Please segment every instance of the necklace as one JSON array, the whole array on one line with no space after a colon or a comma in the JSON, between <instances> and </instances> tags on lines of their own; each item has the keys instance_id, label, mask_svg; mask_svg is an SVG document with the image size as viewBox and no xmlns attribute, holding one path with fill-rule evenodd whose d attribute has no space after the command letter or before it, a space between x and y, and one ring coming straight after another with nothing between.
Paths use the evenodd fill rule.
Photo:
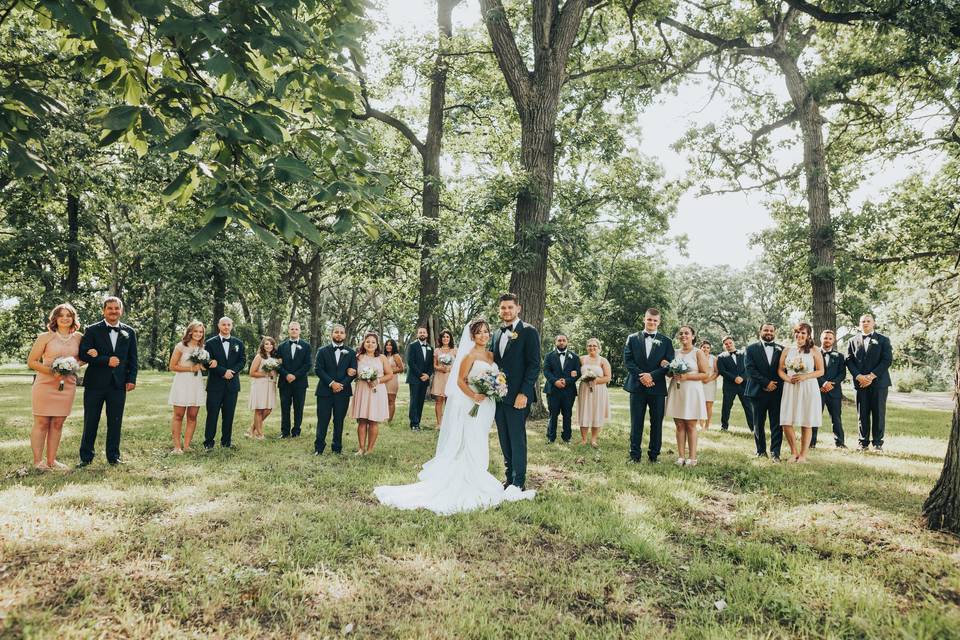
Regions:
<instances>
[{"instance_id":1,"label":"necklace","mask_svg":"<svg viewBox=\"0 0 960 640\"><path fill-rule=\"evenodd\" d=\"M69 342L72 338L73 337L73 333L68 334L66 335L68 336L64 337L63 336L59 330L55 332L56 336L60 342L65 343Z\"/></svg>"}]
</instances>

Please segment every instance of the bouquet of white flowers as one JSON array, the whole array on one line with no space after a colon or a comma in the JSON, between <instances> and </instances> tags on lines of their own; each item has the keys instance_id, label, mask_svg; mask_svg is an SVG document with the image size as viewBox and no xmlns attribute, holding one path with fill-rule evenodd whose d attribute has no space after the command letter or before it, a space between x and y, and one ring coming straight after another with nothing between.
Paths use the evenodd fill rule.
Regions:
<instances>
[{"instance_id":1,"label":"bouquet of white flowers","mask_svg":"<svg viewBox=\"0 0 960 640\"><path fill-rule=\"evenodd\" d=\"M281 363L279 359L271 357L262 360L260 367L261 370L270 373L272 378L272 374L280 369Z\"/></svg>"},{"instance_id":2,"label":"bouquet of white flowers","mask_svg":"<svg viewBox=\"0 0 960 640\"><path fill-rule=\"evenodd\" d=\"M52 371L62 377L60 378L58 390L61 391L64 389L64 382L63 377L72 375L76 378L80 367L79 362L72 356L57 357L51 365Z\"/></svg>"},{"instance_id":3,"label":"bouquet of white flowers","mask_svg":"<svg viewBox=\"0 0 960 640\"><path fill-rule=\"evenodd\" d=\"M497 402L501 401L507 394L508 392L506 375L494 366L479 375L470 375L468 379L468 384L472 390L493 399ZM475 403L468 414L472 417L476 417L480 407L480 403Z\"/></svg>"},{"instance_id":4,"label":"bouquet of white flowers","mask_svg":"<svg viewBox=\"0 0 960 640\"><path fill-rule=\"evenodd\" d=\"M582 382L588 383L587 388L590 393L593 389L593 383L597 378L602 377L603 373L602 367L597 365L582 365L580 378Z\"/></svg>"},{"instance_id":5,"label":"bouquet of white flowers","mask_svg":"<svg viewBox=\"0 0 960 640\"><path fill-rule=\"evenodd\" d=\"M201 347L197 347L192 350L188 357L189 361L194 364L199 364L204 368L208 368L211 358L208 351ZM200 372L195 371L193 375L197 376Z\"/></svg>"},{"instance_id":6,"label":"bouquet of white flowers","mask_svg":"<svg viewBox=\"0 0 960 640\"><path fill-rule=\"evenodd\" d=\"M437 357L439 363L444 366L448 367L452 365L455 359L452 354L439 354Z\"/></svg>"},{"instance_id":7,"label":"bouquet of white flowers","mask_svg":"<svg viewBox=\"0 0 960 640\"><path fill-rule=\"evenodd\" d=\"M689 372L690 368L688 363L683 358L677 357L668 364L668 372L675 377ZM680 388L680 381L676 381L676 387Z\"/></svg>"},{"instance_id":8,"label":"bouquet of white flowers","mask_svg":"<svg viewBox=\"0 0 960 640\"><path fill-rule=\"evenodd\" d=\"M785 370L794 375L801 374L806 371L806 365L802 357L797 356L792 358L787 359L784 364Z\"/></svg>"},{"instance_id":9,"label":"bouquet of white flowers","mask_svg":"<svg viewBox=\"0 0 960 640\"><path fill-rule=\"evenodd\" d=\"M372 367L364 366L359 369L358 375L358 379L368 382L376 381L379 377L378 371ZM377 391L376 387L373 387L373 392L376 393Z\"/></svg>"}]
</instances>

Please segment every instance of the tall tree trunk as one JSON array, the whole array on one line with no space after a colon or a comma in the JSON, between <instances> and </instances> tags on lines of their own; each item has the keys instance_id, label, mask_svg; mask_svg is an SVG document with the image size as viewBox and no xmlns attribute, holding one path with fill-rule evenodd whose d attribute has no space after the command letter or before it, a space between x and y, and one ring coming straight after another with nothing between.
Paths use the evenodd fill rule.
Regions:
<instances>
[{"instance_id":1,"label":"tall tree trunk","mask_svg":"<svg viewBox=\"0 0 960 640\"><path fill-rule=\"evenodd\" d=\"M225 270L220 263L215 262L213 266L213 314L212 321L215 327L220 318L224 317L226 313L225 304L227 282Z\"/></svg>"},{"instance_id":2,"label":"tall tree trunk","mask_svg":"<svg viewBox=\"0 0 960 640\"><path fill-rule=\"evenodd\" d=\"M309 264L309 284L308 289L309 323L307 334L311 344L318 348L322 339L320 335L321 293L320 288L321 262L321 254L318 250Z\"/></svg>"},{"instance_id":3,"label":"tall tree trunk","mask_svg":"<svg viewBox=\"0 0 960 640\"><path fill-rule=\"evenodd\" d=\"M79 218L80 206L79 197L72 193L67 193L66 209L68 226L67 251L67 273L64 285L64 291L68 294L74 294L78 292L80 263L79 256L80 249L79 242L79 231L80 225Z\"/></svg>"},{"instance_id":4,"label":"tall tree trunk","mask_svg":"<svg viewBox=\"0 0 960 640\"><path fill-rule=\"evenodd\" d=\"M960 535L960 332L958 332L955 345L956 364L955 369L955 386L954 407L951 432L943 468L940 477L923 505L923 515L929 528L936 530L945 530Z\"/></svg>"},{"instance_id":5,"label":"tall tree trunk","mask_svg":"<svg viewBox=\"0 0 960 640\"><path fill-rule=\"evenodd\" d=\"M439 0L437 7L437 18L439 45L432 72L427 135L421 152L422 158L423 188L422 209L423 227L419 272L418 324L427 324L433 336L439 331L436 315L440 305L438 296L439 282L431 256L439 244L440 199L442 184L440 169L448 65L446 60L447 42L452 35L452 11L462 0Z\"/></svg>"},{"instance_id":6,"label":"tall tree trunk","mask_svg":"<svg viewBox=\"0 0 960 640\"><path fill-rule=\"evenodd\" d=\"M160 316L162 308L161 300L162 288L162 284L158 282L154 284L153 299L153 310L150 335L149 362L151 367L155 368L159 368L160 362L158 358L158 349L160 326Z\"/></svg>"},{"instance_id":7,"label":"tall tree trunk","mask_svg":"<svg viewBox=\"0 0 960 640\"><path fill-rule=\"evenodd\" d=\"M837 325L836 294L835 247L829 197L829 181L823 137L823 120L816 100L811 93L794 57L784 54L775 58L784 74L788 91L797 113L803 140L807 203L809 226L810 263L809 267L812 289L812 321L815 333L827 329L835 330Z\"/></svg>"}]
</instances>

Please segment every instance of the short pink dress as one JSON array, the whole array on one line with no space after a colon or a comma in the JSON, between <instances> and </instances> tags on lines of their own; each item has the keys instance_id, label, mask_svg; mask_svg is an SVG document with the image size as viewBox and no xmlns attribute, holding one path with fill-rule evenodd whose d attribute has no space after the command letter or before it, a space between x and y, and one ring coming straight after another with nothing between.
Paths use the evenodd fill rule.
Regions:
<instances>
[{"instance_id":1,"label":"short pink dress","mask_svg":"<svg viewBox=\"0 0 960 640\"><path fill-rule=\"evenodd\" d=\"M351 409L351 417L358 420L366 420L374 422L382 422L389 419L389 409L386 385L382 382L371 388L370 384L358 378L354 381L353 399ZM375 369L381 378L384 374L384 369L380 358L371 358L365 355L359 355L357 361L357 369L358 373L369 367Z\"/></svg>"},{"instance_id":2,"label":"short pink dress","mask_svg":"<svg viewBox=\"0 0 960 640\"><path fill-rule=\"evenodd\" d=\"M51 374L36 372L31 394L33 415L47 417L66 417L70 415L77 387L76 378L72 376L59 378ZM82 334L76 331L66 340L62 340L57 332L49 332L41 335L41 339L48 339L41 357L41 362L49 367L57 358L71 356L78 359L80 345ZM61 379L63 383L63 390L58 390Z\"/></svg>"},{"instance_id":3,"label":"short pink dress","mask_svg":"<svg viewBox=\"0 0 960 640\"><path fill-rule=\"evenodd\" d=\"M448 371L442 371L436 366L434 371L431 389L431 395L445 397L446 393L446 387L450 372ZM456 355L455 349L443 349L437 348L434 353L435 359L440 367L446 365L440 365L438 360L440 356L449 356L453 359Z\"/></svg>"},{"instance_id":4,"label":"short pink dress","mask_svg":"<svg viewBox=\"0 0 960 640\"><path fill-rule=\"evenodd\" d=\"M248 408L252 410L265 409L274 409L276 405L277 387L277 378L263 377L251 377L250 388L250 392L248 402ZM252 371L259 371L261 359L258 354L251 364Z\"/></svg>"}]
</instances>

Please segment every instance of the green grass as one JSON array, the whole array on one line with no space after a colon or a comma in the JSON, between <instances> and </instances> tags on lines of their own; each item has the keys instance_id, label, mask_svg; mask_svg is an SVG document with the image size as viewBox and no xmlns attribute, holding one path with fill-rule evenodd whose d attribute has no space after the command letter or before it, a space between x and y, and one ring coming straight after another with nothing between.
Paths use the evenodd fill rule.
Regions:
<instances>
[{"instance_id":1,"label":"green grass","mask_svg":"<svg viewBox=\"0 0 960 640\"><path fill-rule=\"evenodd\" d=\"M401 512L380 507L370 494L376 484L410 482L435 446L436 432L410 433L403 419L383 428L376 452L367 458L310 456L315 407L310 396L305 439L258 442L237 438L239 451L169 456L168 375L146 374L129 400L123 438L124 467L110 468L103 459L103 434L94 466L62 475L29 472L29 379L0 376L0 637L157 637L304 638L341 636L346 625L360 638L941 638L960 637L960 553L956 539L923 530L917 517L923 500L940 471L950 424L947 412L889 409L887 452L881 456L818 448L807 467L754 461L751 435L742 427L702 437L701 465L690 470L672 466L673 429L665 429L664 465L627 465L627 396L614 392L614 423L602 433L600 454L575 446L545 445L542 422L530 424L530 481L540 491L534 502L510 503L492 511L441 518L425 512ZM68 420L60 459L75 463L80 431L80 395L74 415ZM240 400L236 433L250 426L245 394ZM501 475L499 451L491 433L492 472ZM267 421L267 434L279 433L279 415ZM854 434L853 409L845 408L846 428ZM345 443L353 446L356 434L349 423Z\"/></svg>"}]
</instances>

